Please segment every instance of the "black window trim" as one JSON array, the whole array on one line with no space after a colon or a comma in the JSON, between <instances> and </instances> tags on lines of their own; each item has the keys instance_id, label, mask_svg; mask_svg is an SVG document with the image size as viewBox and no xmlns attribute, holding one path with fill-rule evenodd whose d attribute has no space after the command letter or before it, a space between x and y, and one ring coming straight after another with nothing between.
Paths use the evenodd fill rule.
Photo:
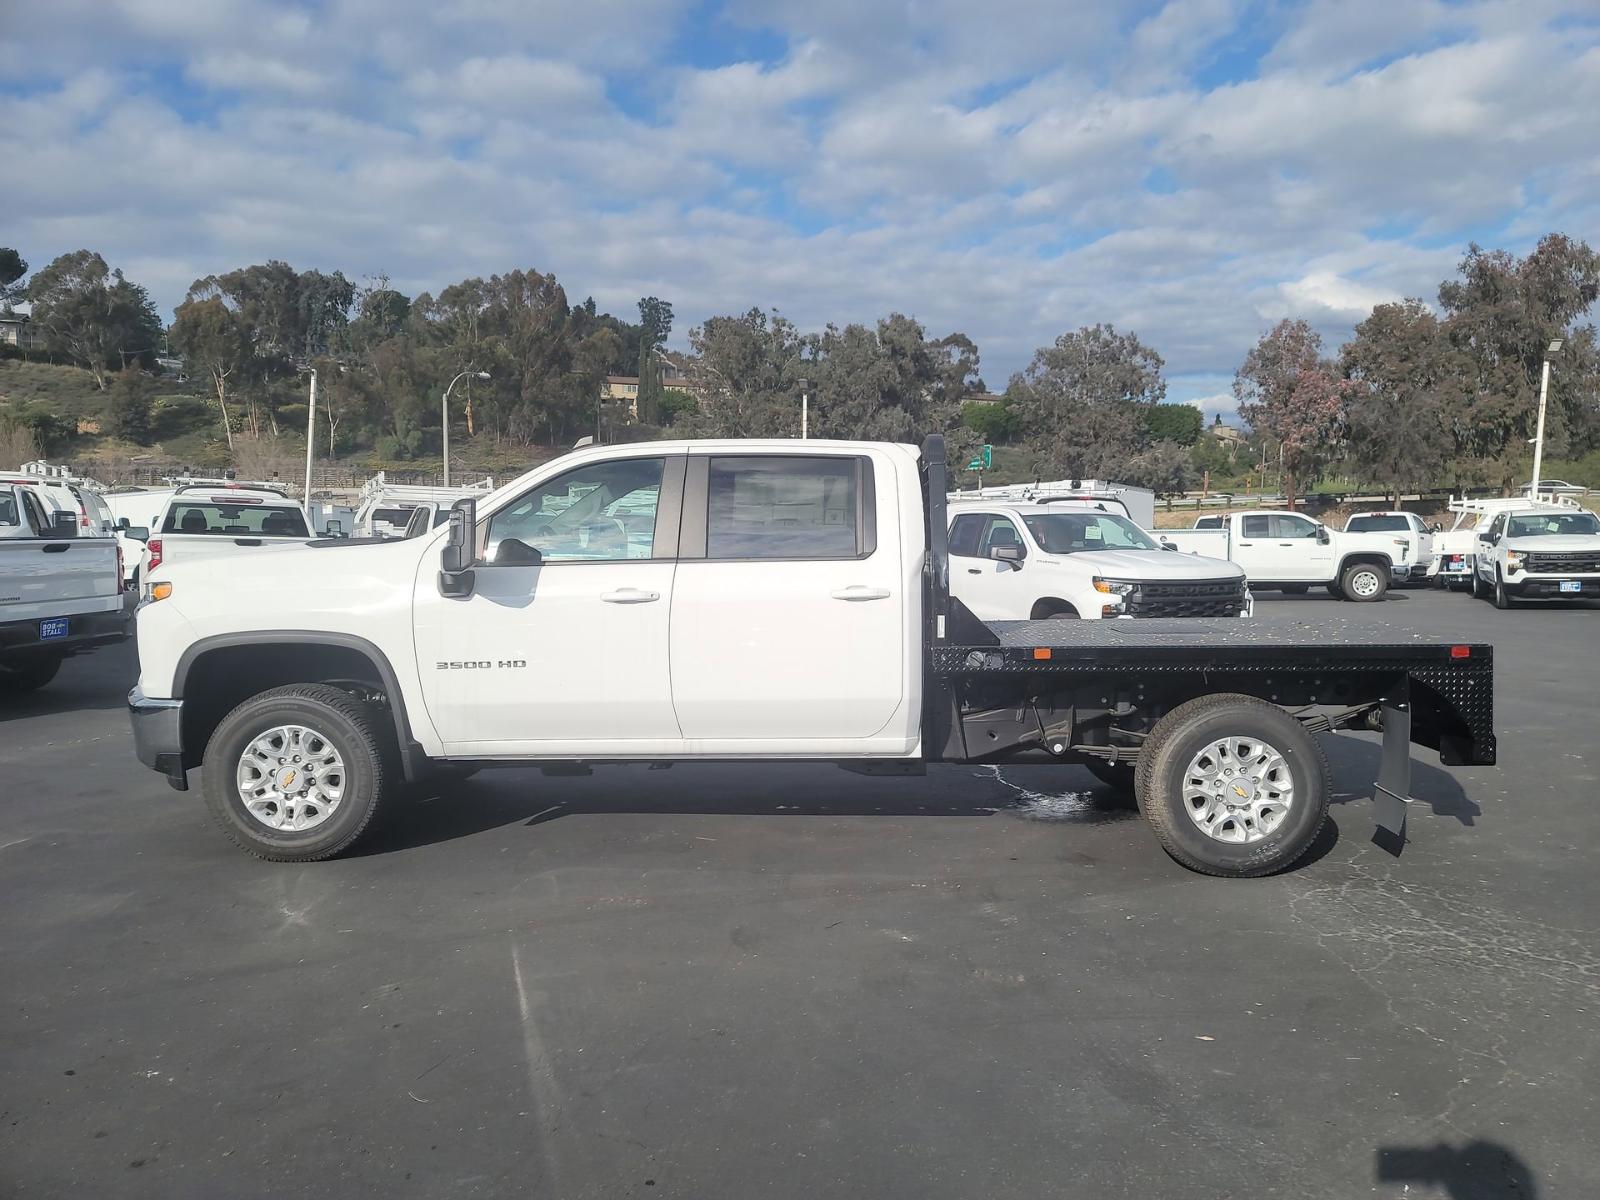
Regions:
<instances>
[{"instance_id":1,"label":"black window trim","mask_svg":"<svg viewBox=\"0 0 1600 1200\"><path fill-rule=\"evenodd\" d=\"M561 559L541 560L539 568L582 566L601 567L675 561L684 501L684 479L687 456L683 451L624 455L590 460L534 484L507 503L481 519L478 537L479 552L473 569L529 569L529 564L495 563L484 559L490 526L496 516L509 510L531 494L575 472L617 462L659 458L663 464L651 553L648 558L593 559Z\"/></svg>"},{"instance_id":2,"label":"black window trim","mask_svg":"<svg viewBox=\"0 0 1600 1200\"><path fill-rule=\"evenodd\" d=\"M855 454L831 454L823 452L720 451L690 454L684 492L678 561L763 563L780 562L842 562L867 560L877 552L875 465L870 456ZM709 466L712 459L734 459L742 461L765 459L791 463L803 459L845 460L853 463L856 492L856 544L859 551L853 555L805 555L749 557L712 557L707 554L709 510Z\"/></svg>"}]
</instances>

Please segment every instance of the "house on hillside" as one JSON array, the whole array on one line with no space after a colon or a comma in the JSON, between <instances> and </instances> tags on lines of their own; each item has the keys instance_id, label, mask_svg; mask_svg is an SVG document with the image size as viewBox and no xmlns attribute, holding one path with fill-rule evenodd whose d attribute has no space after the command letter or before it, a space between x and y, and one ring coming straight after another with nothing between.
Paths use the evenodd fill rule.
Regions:
<instances>
[{"instance_id":1,"label":"house on hillside","mask_svg":"<svg viewBox=\"0 0 1600 1200\"><path fill-rule=\"evenodd\" d=\"M25 350L40 348L43 343L43 336L34 325L30 316L26 314L7 311L0 313L0 344L10 345Z\"/></svg>"}]
</instances>

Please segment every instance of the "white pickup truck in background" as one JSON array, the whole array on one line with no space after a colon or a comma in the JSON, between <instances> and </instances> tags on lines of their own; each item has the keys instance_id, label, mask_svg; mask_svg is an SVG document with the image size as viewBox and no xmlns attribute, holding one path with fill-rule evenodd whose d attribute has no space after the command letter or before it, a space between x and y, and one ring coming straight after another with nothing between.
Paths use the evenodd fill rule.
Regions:
<instances>
[{"instance_id":1,"label":"white pickup truck in background","mask_svg":"<svg viewBox=\"0 0 1600 1200\"><path fill-rule=\"evenodd\" d=\"M174 561L211 557L274 544L305 542L313 537L301 507L280 491L256 485L187 484L175 489L162 509L154 528L130 527L124 531L128 537L145 543L138 577L147 587L154 573L167 567Z\"/></svg>"},{"instance_id":2,"label":"white pickup truck in background","mask_svg":"<svg viewBox=\"0 0 1600 1200\"><path fill-rule=\"evenodd\" d=\"M1521 510L1564 512L1587 512L1571 495L1558 492L1542 492L1537 496L1474 498L1452 498L1447 507L1456 516L1449 530L1434 536L1434 551L1439 563L1434 577L1436 585L1449 589L1473 587L1475 562L1480 546L1479 535L1488 531L1496 515Z\"/></svg>"},{"instance_id":3,"label":"white pickup truck in background","mask_svg":"<svg viewBox=\"0 0 1600 1200\"><path fill-rule=\"evenodd\" d=\"M110 536L79 537L79 512L45 503L36 488L23 484L4 484L0 486L0 691L32 691L50 682L66 657L125 639L128 632L118 541Z\"/></svg>"},{"instance_id":4,"label":"white pickup truck in background","mask_svg":"<svg viewBox=\"0 0 1600 1200\"><path fill-rule=\"evenodd\" d=\"M1152 534L1160 543L1188 553L1232 561L1242 567L1253 588L1301 594L1313 586L1323 586L1337 598L1369 603L1382 597L1392 583L1408 580L1417 562L1415 539L1386 533L1347 533L1335 531L1299 513L1288 511L1266 511L1203 517L1191 530L1156 530Z\"/></svg>"},{"instance_id":5,"label":"white pickup truck in background","mask_svg":"<svg viewBox=\"0 0 1600 1200\"><path fill-rule=\"evenodd\" d=\"M1600 599L1600 517L1582 508L1567 509L1550 505L1535 507L1526 505L1493 515L1487 529L1477 534L1478 546L1474 559L1473 595L1490 597L1498 609L1511 608L1517 599Z\"/></svg>"},{"instance_id":6,"label":"white pickup truck in background","mask_svg":"<svg viewBox=\"0 0 1600 1200\"><path fill-rule=\"evenodd\" d=\"M1409 582L1416 583L1435 575L1438 568L1434 536L1443 532L1439 523L1428 524L1419 514L1401 510L1356 512L1348 518L1343 532L1349 534L1370 533L1400 535L1411 538L1415 547Z\"/></svg>"},{"instance_id":7,"label":"white pickup truck in background","mask_svg":"<svg viewBox=\"0 0 1600 1200\"><path fill-rule=\"evenodd\" d=\"M964 497L952 503L949 545L952 594L983 620L1090 619L1125 617L1249 616L1252 602L1244 571L1234 563L1164 551L1148 534L1106 502L1073 500L1041 503L974 501Z\"/></svg>"}]
</instances>

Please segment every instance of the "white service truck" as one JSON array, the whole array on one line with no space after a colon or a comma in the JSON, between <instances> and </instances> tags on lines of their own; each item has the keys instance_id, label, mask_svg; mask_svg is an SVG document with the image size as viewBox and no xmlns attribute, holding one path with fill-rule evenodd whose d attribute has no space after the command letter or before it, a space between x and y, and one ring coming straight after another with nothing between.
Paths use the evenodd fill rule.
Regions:
<instances>
[{"instance_id":1,"label":"white service truck","mask_svg":"<svg viewBox=\"0 0 1600 1200\"><path fill-rule=\"evenodd\" d=\"M1346 533L1333 530L1303 514L1290 511L1264 511L1201 517L1193 529L1151 531L1160 544L1186 552L1231 561L1243 568L1253 590L1275 590L1295 595L1321 585L1337 598L1363 602L1381 599L1391 584L1408 580L1418 559L1414 539L1387 533Z\"/></svg>"},{"instance_id":2,"label":"white service truck","mask_svg":"<svg viewBox=\"0 0 1600 1200\"><path fill-rule=\"evenodd\" d=\"M1103 501L1066 500L1037 503L963 500L950 504L949 550L952 594L982 620L1189 617L1239 617L1251 614L1252 602L1244 571L1234 563L1167 551L1126 516L1114 511Z\"/></svg>"},{"instance_id":3,"label":"white service truck","mask_svg":"<svg viewBox=\"0 0 1600 1200\"><path fill-rule=\"evenodd\" d=\"M1295 620L979 621L949 591L944 438L933 435L923 446L823 441L656 442L586 448L545 464L481 500L458 501L446 526L403 541L323 541L231 561L225 574L206 561L177 564L137 611L141 678L128 699L137 756L182 790L198 766L207 804L224 834L251 853L280 862L324 859L351 847L404 781L531 763L553 776L588 773L594 763L827 761L870 774L921 775L929 763L1097 763L1116 766L1165 850L1188 868L1224 876L1260 876L1296 862L1323 826L1332 787L1317 733L1357 724L1385 731L1377 817L1391 837L1402 837L1411 740L1437 748L1446 764L1493 763L1491 647L1374 633L1328 617L1313 632Z\"/></svg>"},{"instance_id":4,"label":"white service truck","mask_svg":"<svg viewBox=\"0 0 1600 1200\"><path fill-rule=\"evenodd\" d=\"M128 631L119 548L116 538L80 536L80 513L47 504L34 487L24 484L0 484L0 692L33 691L53 679L66 657L126 639Z\"/></svg>"},{"instance_id":5,"label":"white service truck","mask_svg":"<svg viewBox=\"0 0 1600 1200\"><path fill-rule=\"evenodd\" d=\"M1553 505L1525 506L1496 513L1478 537L1472 580L1474 596L1491 598L1496 608L1508 609L1519 599L1600 599L1600 517L1583 508L1565 509Z\"/></svg>"},{"instance_id":6,"label":"white service truck","mask_svg":"<svg viewBox=\"0 0 1600 1200\"><path fill-rule=\"evenodd\" d=\"M1459 497L1450 499L1448 506L1455 517L1450 529L1434 536L1434 551L1439 563L1434 578L1437 586L1449 589L1472 587L1481 534L1488 530L1497 515L1523 509L1557 512L1587 512L1571 495L1558 492L1544 492L1535 497L1525 496L1478 498Z\"/></svg>"},{"instance_id":7,"label":"white service truck","mask_svg":"<svg viewBox=\"0 0 1600 1200\"><path fill-rule=\"evenodd\" d=\"M428 509L430 526L443 522L434 519L459 499L485 497L494 490L492 477L486 477L471 484L450 487L391 483L381 471L363 485L358 498L354 520L354 536L360 538L398 538L404 536L414 509L424 507Z\"/></svg>"},{"instance_id":8,"label":"white service truck","mask_svg":"<svg viewBox=\"0 0 1600 1200\"><path fill-rule=\"evenodd\" d=\"M1412 568L1408 577L1409 582L1415 583L1436 576L1438 565L1434 538L1442 532L1442 526L1436 522L1430 524L1418 514L1402 510L1381 510L1354 513L1347 520L1343 531L1348 534L1374 533L1379 534L1402 535L1413 541Z\"/></svg>"}]
</instances>

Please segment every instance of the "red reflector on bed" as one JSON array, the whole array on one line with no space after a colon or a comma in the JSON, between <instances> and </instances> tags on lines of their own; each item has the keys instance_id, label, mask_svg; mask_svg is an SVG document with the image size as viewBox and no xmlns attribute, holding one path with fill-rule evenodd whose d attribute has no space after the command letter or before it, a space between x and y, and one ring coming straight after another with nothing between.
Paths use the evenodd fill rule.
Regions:
<instances>
[{"instance_id":1,"label":"red reflector on bed","mask_svg":"<svg viewBox=\"0 0 1600 1200\"><path fill-rule=\"evenodd\" d=\"M1454 659L1462 659L1470 657L1470 647L1466 645L1455 645L1450 648L1450 656Z\"/></svg>"},{"instance_id":2,"label":"red reflector on bed","mask_svg":"<svg viewBox=\"0 0 1600 1200\"><path fill-rule=\"evenodd\" d=\"M1033 657L1037 660L1049 660L1052 656L1052 652L1050 648L1035 648L1033 651Z\"/></svg>"}]
</instances>

